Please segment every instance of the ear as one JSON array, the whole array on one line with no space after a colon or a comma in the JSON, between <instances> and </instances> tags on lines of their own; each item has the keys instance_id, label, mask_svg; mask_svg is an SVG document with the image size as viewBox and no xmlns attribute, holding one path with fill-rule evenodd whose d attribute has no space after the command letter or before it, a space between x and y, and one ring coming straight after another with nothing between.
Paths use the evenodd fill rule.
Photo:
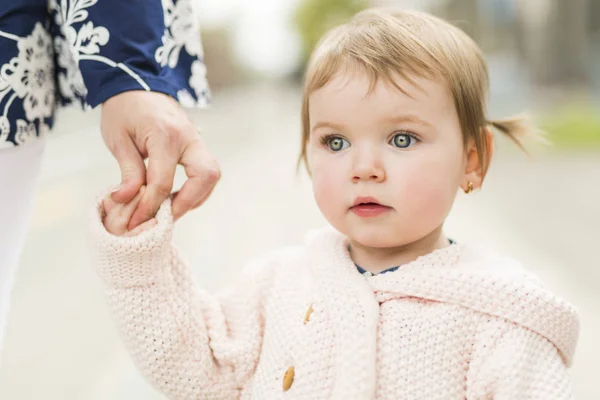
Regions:
<instances>
[{"instance_id":1,"label":"ear","mask_svg":"<svg viewBox=\"0 0 600 400\"><path fill-rule=\"evenodd\" d=\"M483 171L483 161L478 154L475 142L472 138L467 144L466 157L466 161L463 182L461 183L461 187L465 192L469 193L469 183L471 183L473 191L481 187L487 171ZM483 133L486 137L488 158L488 166L489 166L494 153L494 139L492 131L489 127L483 128Z\"/></svg>"}]
</instances>

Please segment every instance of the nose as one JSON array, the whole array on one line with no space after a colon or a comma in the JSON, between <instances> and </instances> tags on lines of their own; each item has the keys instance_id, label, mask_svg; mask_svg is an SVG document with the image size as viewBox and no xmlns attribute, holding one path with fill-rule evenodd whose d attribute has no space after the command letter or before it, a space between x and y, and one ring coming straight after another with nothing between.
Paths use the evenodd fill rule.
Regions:
<instances>
[{"instance_id":1,"label":"nose","mask_svg":"<svg viewBox=\"0 0 600 400\"><path fill-rule=\"evenodd\" d=\"M356 153L353 162L352 181L356 183L363 181L383 182L386 178L385 174L385 170L378 150L374 148L361 148Z\"/></svg>"}]
</instances>

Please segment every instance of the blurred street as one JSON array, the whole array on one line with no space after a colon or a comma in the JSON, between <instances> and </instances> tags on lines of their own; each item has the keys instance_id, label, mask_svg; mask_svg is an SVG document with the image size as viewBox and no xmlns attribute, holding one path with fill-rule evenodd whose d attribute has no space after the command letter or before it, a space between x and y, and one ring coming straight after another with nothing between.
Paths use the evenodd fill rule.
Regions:
<instances>
[{"instance_id":1,"label":"blurred street","mask_svg":"<svg viewBox=\"0 0 600 400\"><path fill-rule=\"evenodd\" d=\"M62 110L55 133L49 137L35 212L17 276L5 346L4 364L0 370L0 399L80 400L161 399L138 374L124 350L105 305L99 280L91 269L86 251L85 234L86 222L95 197L104 189L119 182L119 168L103 145L98 127L99 112L84 115L76 110ZM212 197L204 206L178 222L174 239L193 266L198 282L212 290L222 286L248 261L282 245L298 243L308 229L320 227L324 222L313 201L309 180L303 172L296 176L295 164L299 146L300 89L288 84L256 84L223 91L216 95L211 109L193 112L193 118L203 130L204 139L221 164L223 176ZM575 364L572 372L577 399L598 399L600 394L594 371L600 352L596 340L600 335L600 297L597 290L600 280L600 263L597 250L598 240L600 186L588 177L600 177L600 157L598 153L542 154L529 160L501 140L484 190L468 197L461 194L446 225L447 234L460 242L478 241L487 242L505 253L521 260L556 292L577 306L581 312L582 328ZM183 175L178 175L178 186L183 180Z\"/></svg>"}]
</instances>

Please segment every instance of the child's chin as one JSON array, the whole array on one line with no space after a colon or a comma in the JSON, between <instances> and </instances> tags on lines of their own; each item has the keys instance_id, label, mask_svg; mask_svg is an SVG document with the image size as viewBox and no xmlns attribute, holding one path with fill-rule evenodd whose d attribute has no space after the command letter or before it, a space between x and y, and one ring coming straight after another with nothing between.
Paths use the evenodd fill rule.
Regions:
<instances>
[{"instance_id":1,"label":"child's chin","mask_svg":"<svg viewBox=\"0 0 600 400\"><path fill-rule=\"evenodd\" d=\"M363 246L367 247L376 248L385 248L396 247L400 245L397 235L394 235L390 233L380 229L366 230L362 229L359 233L353 232L347 235L351 240L358 243Z\"/></svg>"}]
</instances>

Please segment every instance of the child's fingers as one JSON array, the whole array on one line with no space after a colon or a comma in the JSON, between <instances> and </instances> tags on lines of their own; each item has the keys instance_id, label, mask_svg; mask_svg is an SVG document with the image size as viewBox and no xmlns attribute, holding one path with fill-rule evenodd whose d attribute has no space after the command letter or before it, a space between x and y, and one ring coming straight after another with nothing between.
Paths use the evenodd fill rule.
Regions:
<instances>
[{"instance_id":1,"label":"child's fingers","mask_svg":"<svg viewBox=\"0 0 600 400\"><path fill-rule=\"evenodd\" d=\"M126 204L121 204L114 202L110 197L103 199L103 204L105 208L105 215L103 222L105 227L109 233L119 236L126 234L128 232L127 227L132 215L138 204L145 190L144 185L132 201Z\"/></svg>"},{"instance_id":2,"label":"child's fingers","mask_svg":"<svg viewBox=\"0 0 600 400\"><path fill-rule=\"evenodd\" d=\"M139 202L144 191L145 186L142 187L136 196L132 200L130 203L123 204L115 202L112 198L111 194L109 194L103 199L102 203L104 210L105 214L107 215L113 212L113 210L118 209L121 213L128 210L127 206L132 204L136 206Z\"/></svg>"},{"instance_id":3,"label":"child's fingers","mask_svg":"<svg viewBox=\"0 0 600 400\"><path fill-rule=\"evenodd\" d=\"M109 214L114 208L114 207L118 204L114 202L110 196L111 195L108 195L103 199L102 204L104 211L105 215Z\"/></svg>"},{"instance_id":4,"label":"child's fingers","mask_svg":"<svg viewBox=\"0 0 600 400\"><path fill-rule=\"evenodd\" d=\"M132 230L127 232L122 236L131 237L138 235L143 232L151 229L155 226L156 226L158 222L157 222L156 218L153 218L143 223Z\"/></svg>"},{"instance_id":5,"label":"child's fingers","mask_svg":"<svg viewBox=\"0 0 600 400\"><path fill-rule=\"evenodd\" d=\"M144 193L146 189L146 186L142 186L139 191L136 195L129 203L117 205L117 207L119 214L122 219L126 219L128 224L141 199L142 199Z\"/></svg>"}]
</instances>

